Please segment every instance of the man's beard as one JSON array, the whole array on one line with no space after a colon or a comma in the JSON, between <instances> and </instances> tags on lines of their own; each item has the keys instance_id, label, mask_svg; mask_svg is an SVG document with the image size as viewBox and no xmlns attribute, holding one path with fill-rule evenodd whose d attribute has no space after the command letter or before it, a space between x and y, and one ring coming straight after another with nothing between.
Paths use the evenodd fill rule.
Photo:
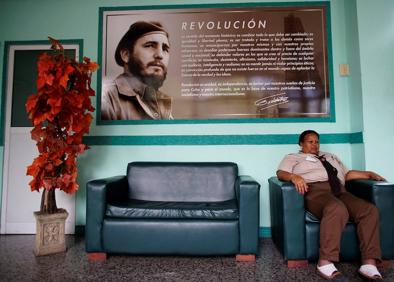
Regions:
<instances>
[{"instance_id":1,"label":"man's beard","mask_svg":"<svg viewBox=\"0 0 394 282\"><path fill-rule=\"evenodd\" d=\"M152 74L148 75L142 74L143 65L141 61L137 58L133 57L129 60L128 64L128 68L131 73L141 79L141 81L157 90L163 85L165 78L166 80L167 70L166 68L163 64L163 75L158 75Z\"/></svg>"}]
</instances>

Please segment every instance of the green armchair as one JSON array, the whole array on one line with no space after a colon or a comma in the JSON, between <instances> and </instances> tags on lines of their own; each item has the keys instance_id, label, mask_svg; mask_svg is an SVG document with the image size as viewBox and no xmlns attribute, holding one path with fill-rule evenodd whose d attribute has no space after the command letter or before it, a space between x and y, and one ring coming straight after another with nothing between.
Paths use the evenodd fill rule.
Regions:
<instances>
[{"instance_id":1,"label":"green armchair","mask_svg":"<svg viewBox=\"0 0 394 282\"><path fill-rule=\"evenodd\" d=\"M319 220L310 213L304 210L304 198L295 189L294 185L290 182L282 182L276 177L272 177L268 180L269 184L271 227L272 238L274 243L282 254L287 263L288 267L306 266L309 261L315 261L318 259L319 247L319 228L320 224ZM389 260L394 259L394 184L392 184L370 180L354 180L346 183L346 189L351 193L376 205L379 210L380 226L380 236L383 260ZM340 257L341 261L352 261L360 258L356 228L354 222L348 222L342 234Z\"/></svg>"}]
</instances>

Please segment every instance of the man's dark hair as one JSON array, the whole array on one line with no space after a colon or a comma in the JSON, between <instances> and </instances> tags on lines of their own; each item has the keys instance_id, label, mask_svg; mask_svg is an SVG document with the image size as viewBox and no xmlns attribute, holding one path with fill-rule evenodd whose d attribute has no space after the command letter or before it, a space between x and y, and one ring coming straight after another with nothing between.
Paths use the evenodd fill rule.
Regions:
<instances>
[{"instance_id":1,"label":"man's dark hair","mask_svg":"<svg viewBox=\"0 0 394 282\"><path fill-rule=\"evenodd\" d=\"M120 52L125 49L129 50L132 54L134 45L138 38L142 37L143 35L148 33L157 31L165 33L167 37L169 37L168 33L163 27L161 23L152 21L149 22L145 21L139 21L132 24L129 29L120 40L115 52L115 59L116 63L120 66L125 66L121 56Z\"/></svg>"},{"instance_id":2,"label":"man's dark hair","mask_svg":"<svg viewBox=\"0 0 394 282\"><path fill-rule=\"evenodd\" d=\"M316 131L312 130L306 130L304 131L300 134L298 144L301 145L301 144L304 140L306 136L306 135L311 134L315 134L318 138L319 139L320 137L318 133Z\"/></svg>"}]
</instances>

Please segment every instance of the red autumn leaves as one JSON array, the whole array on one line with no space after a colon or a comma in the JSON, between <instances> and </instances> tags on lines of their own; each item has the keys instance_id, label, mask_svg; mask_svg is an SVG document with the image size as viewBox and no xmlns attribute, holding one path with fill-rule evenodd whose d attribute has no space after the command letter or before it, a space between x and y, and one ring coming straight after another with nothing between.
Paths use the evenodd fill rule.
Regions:
<instances>
[{"instance_id":1,"label":"red autumn leaves","mask_svg":"<svg viewBox=\"0 0 394 282\"><path fill-rule=\"evenodd\" d=\"M33 176L33 180L29 184L32 191L37 191L41 188L50 190L58 188L68 193L75 193L79 187L76 182L77 174L77 156L89 148L82 142L83 135L89 132L89 128L93 117L90 113L94 110L89 97L96 95L91 86L91 73L98 69L98 65L85 57L81 63L69 58L64 55L63 48L58 41L50 38L52 44L53 54L44 53L40 55L37 65L38 70L37 87L37 92L28 97L26 104L27 113L34 127L31 133L32 139L36 141L39 154L27 169L27 175Z\"/></svg>"}]
</instances>

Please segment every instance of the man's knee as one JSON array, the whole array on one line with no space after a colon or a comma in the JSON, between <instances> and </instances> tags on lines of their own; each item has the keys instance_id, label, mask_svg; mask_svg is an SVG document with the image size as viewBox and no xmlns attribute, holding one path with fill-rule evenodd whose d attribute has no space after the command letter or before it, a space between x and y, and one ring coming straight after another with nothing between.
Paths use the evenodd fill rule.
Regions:
<instances>
[{"instance_id":1,"label":"man's knee","mask_svg":"<svg viewBox=\"0 0 394 282\"><path fill-rule=\"evenodd\" d=\"M379 211L376 206L371 203L365 203L362 208L363 209L359 209L359 211L353 215L352 214L352 218L355 222L356 223L362 222L362 221L366 220L371 223L374 222L378 222L379 220Z\"/></svg>"},{"instance_id":2,"label":"man's knee","mask_svg":"<svg viewBox=\"0 0 394 282\"><path fill-rule=\"evenodd\" d=\"M364 210L364 214L369 217L372 218L377 219L378 221L379 216L379 212L378 208L374 205L370 203L368 203L365 208Z\"/></svg>"},{"instance_id":3,"label":"man's knee","mask_svg":"<svg viewBox=\"0 0 394 282\"><path fill-rule=\"evenodd\" d=\"M336 202L332 202L325 207L323 213L323 217L325 216L330 217L334 217L342 222L347 222L349 218L349 213L346 207L343 203L339 201L334 201Z\"/></svg>"}]
</instances>

